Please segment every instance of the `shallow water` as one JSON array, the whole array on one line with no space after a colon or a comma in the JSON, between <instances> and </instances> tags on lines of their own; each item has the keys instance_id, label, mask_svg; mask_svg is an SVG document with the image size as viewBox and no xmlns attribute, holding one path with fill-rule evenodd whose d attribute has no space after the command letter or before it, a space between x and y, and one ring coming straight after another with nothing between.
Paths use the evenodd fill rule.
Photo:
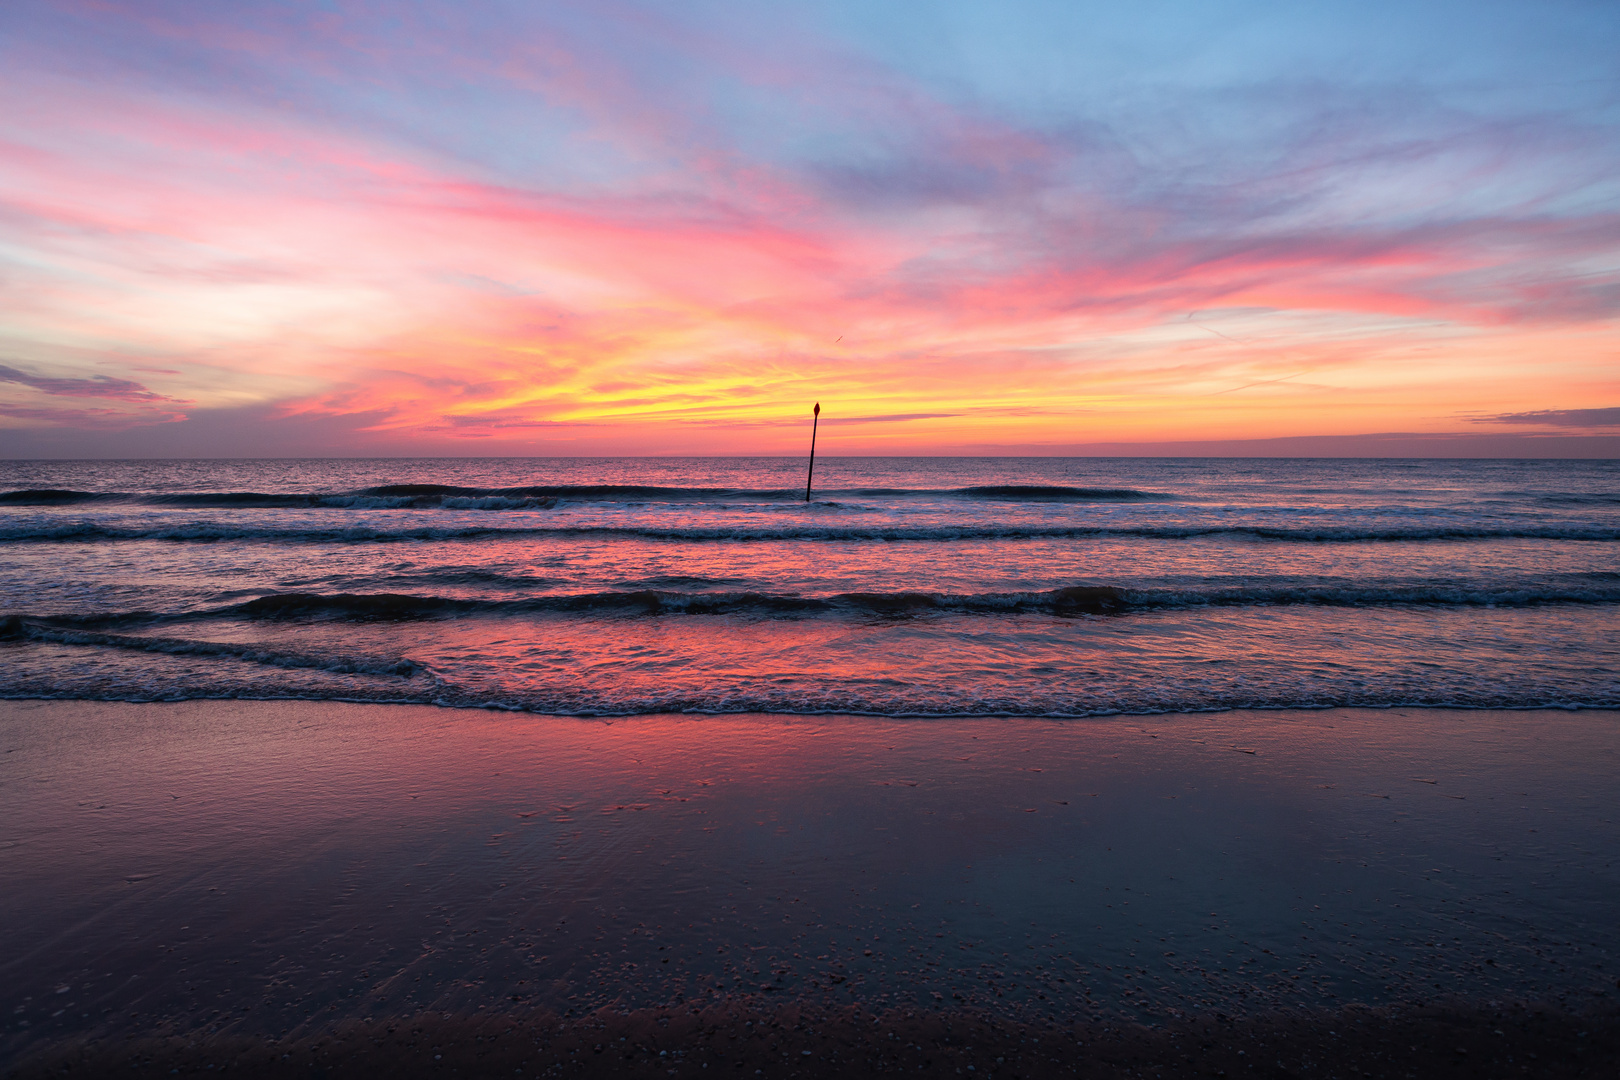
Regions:
<instances>
[{"instance_id":1,"label":"shallow water","mask_svg":"<svg viewBox=\"0 0 1620 1080\"><path fill-rule=\"evenodd\" d=\"M439 703L590 715L675 711L975 715L1061 715L1297 706L1613 707L1620 704L1620 467L1613 462L960 459L831 459L818 464L816 499L805 504L793 459L460 460L0 463L0 696L101 698L290 697Z\"/></svg>"}]
</instances>

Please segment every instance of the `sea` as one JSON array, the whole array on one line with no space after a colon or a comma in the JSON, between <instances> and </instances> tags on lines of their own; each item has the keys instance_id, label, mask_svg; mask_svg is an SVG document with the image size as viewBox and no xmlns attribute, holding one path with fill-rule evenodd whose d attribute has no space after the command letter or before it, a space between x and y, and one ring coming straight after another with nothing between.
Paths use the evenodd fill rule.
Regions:
<instances>
[{"instance_id":1,"label":"sea","mask_svg":"<svg viewBox=\"0 0 1620 1080\"><path fill-rule=\"evenodd\" d=\"M1053 717L1327 707L1618 708L1620 697L1620 461L970 458L820 458L807 501L804 458L0 461L0 697L115 700L302 699L406 703L583 716L750 713Z\"/></svg>"}]
</instances>

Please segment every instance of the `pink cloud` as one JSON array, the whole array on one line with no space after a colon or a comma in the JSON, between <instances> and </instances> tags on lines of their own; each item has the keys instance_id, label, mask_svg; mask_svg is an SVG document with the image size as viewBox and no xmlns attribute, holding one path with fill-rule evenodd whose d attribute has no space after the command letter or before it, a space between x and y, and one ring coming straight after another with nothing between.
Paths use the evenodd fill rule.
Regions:
<instances>
[{"instance_id":1,"label":"pink cloud","mask_svg":"<svg viewBox=\"0 0 1620 1080\"><path fill-rule=\"evenodd\" d=\"M681 56L787 98L827 97L819 124L856 123L867 108L892 135L845 153L752 155L677 93L660 99L630 63L588 63L561 38L502 41L488 61L493 82L581 118L577 138L598 140L620 168L593 186L466 160L352 121L249 102L13 71L7 93L42 104L0 143L0 230L33 256L30 272L0 281L38 375L0 367L0 380L38 394L210 408L245 399L283 418L362 418L361 433L468 436L675 424L746 427L833 387L842 398L828 423L968 428L1054 425L1102 402L1120 415L1154 411L1168 430L1205 418L1177 396L1246 402L1260 394L1291 395L1301 424L1341 385L1378 364L1392 386L1429 363L1434 385L1456 380L1482 335L1529 362L1575 327L1608 325L1620 310L1615 274L1574 269L1620 249L1620 216L1606 211L1352 219L1278 209L1315 198L1324 147L1297 150L1303 165L1258 191L1210 182L1167 193L1110 178L1130 156L1100 136L1042 130L970 104L953 104L875 65L808 49L794 63L734 54L642 12L645 34L684 34ZM310 39L302 25L206 26L119 10L157 36L254 62L319 61L369 45L342 8ZM145 355L183 381L185 401L124 377L73 378L47 372L50 357ZM470 79L481 70L459 45L401 32L385 54L355 58L367 73L425 58L453 60L442 77ZM1216 307L1287 316L1287 330L1181 329L1187 312ZM1564 383L1608 392L1588 371L1603 348L1583 338L1561 357ZM18 402L6 416L43 421L36 405ZM1447 340L1430 343L1411 328L1443 324ZM849 83L806 78L841 63ZM1084 173L1093 151L1108 167Z\"/></svg>"}]
</instances>

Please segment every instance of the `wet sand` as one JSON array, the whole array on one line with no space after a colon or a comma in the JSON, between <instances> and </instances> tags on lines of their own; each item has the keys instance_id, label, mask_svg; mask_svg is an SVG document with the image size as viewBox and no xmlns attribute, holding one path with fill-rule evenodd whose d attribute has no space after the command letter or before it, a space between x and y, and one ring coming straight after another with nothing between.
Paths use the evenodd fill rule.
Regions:
<instances>
[{"instance_id":1,"label":"wet sand","mask_svg":"<svg viewBox=\"0 0 1620 1080\"><path fill-rule=\"evenodd\" d=\"M1576 1015L1549 1009L1498 1008L1347 1009L1334 1012L1246 1019L1207 1017L1151 1026L1021 1023L959 1010L876 1012L794 1005L763 1010L734 1003L605 1013L561 1023L555 1016L515 1013L444 1020L439 1015L344 1024L319 1036L280 1040L234 1036L107 1039L64 1046L34 1057L10 1075L161 1075L218 1070L246 1077L588 1076L647 1077L731 1075L818 1076L935 1075L1034 1077L1237 1077L1278 1076L1611 1077L1620 1058L1620 1014L1611 1008Z\"/></svg>"},{"instance_id":2,"label":"wet sand","mask_svg":"<svg viewBox=\"0 0 1620 1080\"><path fill-rule=\"evenodd\" d=\"M663 1074L722 1066L811 1074L925 1064L1017 1071L1158 1067L1249 1072L1264 1041L1286 1064L1442 1058L1448 1070L1496 1068L1514 1047L1532 1076L1613 1060L1620 929L1620 715L1611 712L1291 711L1057 721L764 717L646 717L608 721L398 706L223 701L143 705L78 702L0 702L0 910L9 943L0 965L1 1057L11 1069L139 1063L361 1075L387 1068ZM1063 1043L1055 1063L1028 1050L1035 1037Z\"/></svg>"}]
</instances>

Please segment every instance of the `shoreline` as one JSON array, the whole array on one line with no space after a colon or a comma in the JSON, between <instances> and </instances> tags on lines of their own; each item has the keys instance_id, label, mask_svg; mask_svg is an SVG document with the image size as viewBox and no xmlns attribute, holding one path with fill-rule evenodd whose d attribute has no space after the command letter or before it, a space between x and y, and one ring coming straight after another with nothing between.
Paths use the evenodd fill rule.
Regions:
<instances>
[{"instance_id":1,"label":"shoreline","mask_svg":"<svg viewBox=\"0 0 1620 1080\"><path fill-rule=\"evenodd\" d=\"M414 1051L387 1027L540 1022L566 1042L598 1023L680 1023L695 1010L743 1010L766 1026L808 1009L816 1029L845 1025L851 1010L911 1023L1002 1024L1006 1041L1056 1024L1139 1064L1174 1048L1162 1032L1224 1020L1262 1026L1307 1057L1321 1045L1312 1017L1381 1016L1364 1052L1426 1008L1421 1047L1484 1025L1513 1002L1541 1002L1543 1060L1581 1017L1606 1024L1620 995L1620 825L1612 779L1620 762L1620 710L1340 709L1003 719L689 715L581 718L431 706L228 700L141 704L40 700L0 702L0 866L13 884L0 898L16 949L0 966L0 1062L86 1062L145 1041L151 1060L200 1067L232 1045L236 1072L271 1045L295 1058L344 1030L355 1070L362 1043L406 1069Z\"/></svg>"}]
</instances>

